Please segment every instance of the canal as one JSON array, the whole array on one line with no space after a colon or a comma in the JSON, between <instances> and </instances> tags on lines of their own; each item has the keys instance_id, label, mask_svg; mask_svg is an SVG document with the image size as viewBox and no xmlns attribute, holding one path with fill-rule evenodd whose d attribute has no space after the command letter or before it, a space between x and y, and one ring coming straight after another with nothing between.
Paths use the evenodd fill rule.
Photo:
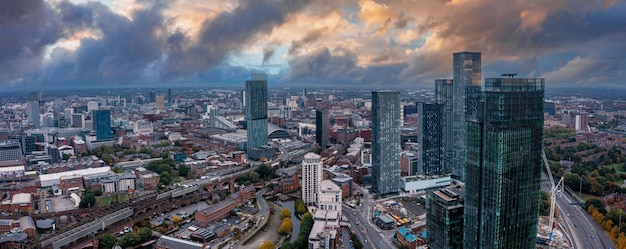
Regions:
<instances>
[{"instance_id":1,"label":"canal","mask_svg":"<svg viewBox=\"0 0 626 249\"><path fill-rule=\"evenodd\" d=\"M291 238L288 240L292 242L296 240L298 236L300 229L301 220L296 217L295 206L295 201L291 200L287 201L282 201L278 200L275 202L284 208L286 208L291 212L292 230Z\"/></svg>"}]
</instances>

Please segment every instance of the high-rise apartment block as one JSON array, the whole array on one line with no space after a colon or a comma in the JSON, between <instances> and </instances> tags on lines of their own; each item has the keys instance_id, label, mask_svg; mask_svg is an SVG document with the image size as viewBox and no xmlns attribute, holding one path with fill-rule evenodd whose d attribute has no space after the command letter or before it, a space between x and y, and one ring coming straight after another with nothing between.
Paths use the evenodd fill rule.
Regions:
<instances>
[{"instance_id":1,"label":"high-rise apartment block","mask_svg":"<svg viewBox=\"0 0 626 249\"><path fill-rule=\"evenodd\" d=\"M428 235L427 239L429 248L436 249L456 249L463 248L463 221L464 209L462 196L448 189L443 189L434 191L427 195L427 214L426 219L427 221Z\"/></svg>"},{"instance_id":2,"label":"high-rise apartment block","mask_svg":"<svg viewBox=\"0 0 626 249\"><path fill-rule=\"evenodd\" d=\"M329 137L330 139L329 131L330 127L329 112L327 109L317 109L316 112L316 141L320 146L324 146L329 143Z\"/></svg>"},{"instance_id":3,"label":"high-rise apartment block","mask_svg":"<svg viewBox=\"0 0 626 249\"><path fill-rule=\"evenodd\" d=\"M106 140L113 139L114 135L111 129L111 117L110 110L95 110L93 113L93 128L96 132L96 138L98 141L102 140Z\"/></svg>"},{"instance_id":4,"label":"high-rise apartment block","mask_svg":"<svg viewBox=\"0 0 626 249\"><path fill-rule=\"evenodd\" d=\"M35 128L39 128L41 126L40 117L40 109L39 102L37 101L29 101L27 106L27 110L28 120Z\"/></svg>"},{"instance_id":5,"label":"high-rise apartment block","mask_svg":"<svg viewBox=\"0 0 626 249\"><path fill-rule=\"evenodd\" d=\"M155 98L155 106L157 110L164 110L165 106L165 96L163 95L157 95Z\"/></svg>"},{"instance_id":6,"label":"high-rise apartment block","mask_svg":"<svg viewBox=\"0 0 626 249\"><path fill-rule=\"evenodd\" d=\"M454 152L453 147L454 143L453 128L453 79L437 79L435 82L435 92L437 103L441 104L441 112L442 138L441 142L442 150L442 154L441 163L446 170L452 170L452 161Z\"/></svg>"},{"instance_id":7,"label":"high-rise apartment block","mask_svg":"<svg viewBox=\"0 0 626 249\"><path fill-rule=\"evenodd\" d=\"M321 156L314 153L308 153L303 157L301 169L302 181L302 196L303 200L306 205L317 205L318 201L318 195L319 191L320 183L322 179L322 172L323 164L321 160Z\"/></svg>"},{"instance_id":8,"label":"high-rise apartment block","mask_svg":"<svg viewBox=\"0 0 626 249\"><path fill-rule=\"evenodd\" d=\"M481 88L481 53L473 52L462 52L453 54L453 69L452 100L453 104L452 123L452 174L464 182L465 162L465 157L466 126L465 122L467 117L476 115L477 106Z\"/></svg>"},{"instance_id":9,"label":"high-rise apartment block","mask_svg":"<svg viewBox=\"0 0 626 249\"><path fill-rule=\"evenodd\" d=\"M267 145L268 141L267 101L267 74L253 74L252 79L246 82L245 98L246 108L247 138L247 149L256 148L262 146Z\"/></svg>"},{"instance_id":10,"label":"high-rise apartment block","mask_svg":"<svg viewBox=\"0 0 626 249\"><path fill-rule=\"evenodd\" d=\"M464 248L536 248L542 162L541 157L543 129L544 78L514 78L510 78L486 78L485 83L485 90L475 117L468 117L467 128L467 158L465 200L465 229Z\"/></svg>"},{"instance_id":11,"label":"high-rise apartment block","mask_svg":"<svg viewBox=\"0 0 626 249\"><path fill-rule=\"evenodd\" d=\"M401 140L400 135L400 93L396 91L372 91L372 188L376 193L381 194L395 193L399 191L400 176L401 172L400 165Z\"/></svg>"},{"instance_id":12,"label":"high-rise apartment block","mask_svg":"<svg viewBox=\"0 0 626 249\"><path fill-rule=\"evenodd\" d=\"M71 123L73 127L81 128L85 128L86 127L85 122L85 115L81 113L74 113L76 114L72 114L72 118Z\"/></svg>"},{"instance_id":13,"label":"high-rise apartment block","mask_svg":"<svg viewBox=\"0 0 626 249\"><path fill-rule=\"evenodd\" d=\"M442 142L443 129L442 124L442 107L443 105L435 103L428 103L418 102L417 104L419 117L418 122L419 133L418 134L418 151L421 155L418 161L418 166L423 174L431 175L440 174L444 171L444 166L442 162L443 153Z\"/></svg>"}]
</instances>

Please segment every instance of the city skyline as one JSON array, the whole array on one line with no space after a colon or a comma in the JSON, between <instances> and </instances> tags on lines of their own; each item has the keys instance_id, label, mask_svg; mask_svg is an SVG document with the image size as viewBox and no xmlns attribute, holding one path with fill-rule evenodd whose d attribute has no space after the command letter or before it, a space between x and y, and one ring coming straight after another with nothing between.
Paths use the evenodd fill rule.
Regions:
<instances>
[{"instance_id":1,"label":"city skyline","mask_svg":"<svg viewBox=\"0 0 626 249\"><path fill-rule=\"evenodd\" d=\"M620 55L626 53L619 38L624 35L626 4L622 1L598 1L584 2L562 1L528 2L524 1L504 2L491 0L412 3L401 1L378 2L371 0L328 2L299 0L286 3L282 0L242 1L169 1L143 2L134 0L72 1L34 1L13 1L4 5L0 29L0 54L0 82L3 91L23 89L119 86L160 86L237 84L256 72L268 73L269 81L276 85L357 86L381 87L392 81L397 86L430 87L433 79L450 77L449 53L463 51L480 51L487 55L483 60L483 78L496 77L501 73L519 73L521 77L542 77L554 87L574 86L623 87L622 70L625 61ZM483 15L485 9L497 15Z\"/></svg>"}]
</instances>

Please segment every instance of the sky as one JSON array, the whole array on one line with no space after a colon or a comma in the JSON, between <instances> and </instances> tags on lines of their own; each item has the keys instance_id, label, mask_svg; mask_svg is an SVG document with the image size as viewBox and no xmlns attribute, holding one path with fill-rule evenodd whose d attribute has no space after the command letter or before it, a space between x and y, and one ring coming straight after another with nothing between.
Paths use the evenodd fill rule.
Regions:
<instances>
[{"instance_id":1,"label":"sky","mask_svg":"<svg viewBox=\"0 0 626 249\"><path fill-rule=\"evenodd\" d=\"M498 77L503 73L518 73L520 77L543 77L548 87L626 87L626 2L618 0L269 0L110 0L97 1L75 0L0 0L0 89L21 89L120 86L172 86L190 84L205 86L243 83L253 73L268 72L270 85L334 87L417 88L433 88L435 78L452 78L452 53L463 51L482 52L482 78Z\"/></svg>"}]
</instances>

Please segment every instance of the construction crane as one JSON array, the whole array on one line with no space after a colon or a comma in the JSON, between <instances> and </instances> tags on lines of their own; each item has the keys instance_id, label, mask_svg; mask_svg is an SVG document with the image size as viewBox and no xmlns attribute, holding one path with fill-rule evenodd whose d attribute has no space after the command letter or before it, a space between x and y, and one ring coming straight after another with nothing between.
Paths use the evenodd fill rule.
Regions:
<instances>
[{"instance_id":1,"label":"construction crane","mask_svg":"<svg viewBox=\"0 0 626 249\"><path fill-rule=\"evenodd\" d=\"M542 156L550 182L551 186L550 194L551 202L550 211L549 224L550 228L549 241L552 241L553 233L555 227L554 216L556 204L556 200L557 194L563 192L564 184L564 179L562 176L557 184L555 184L551 171L548 160L545 154L545 151L542 150Z\"/></svg>"}]
</instances>

